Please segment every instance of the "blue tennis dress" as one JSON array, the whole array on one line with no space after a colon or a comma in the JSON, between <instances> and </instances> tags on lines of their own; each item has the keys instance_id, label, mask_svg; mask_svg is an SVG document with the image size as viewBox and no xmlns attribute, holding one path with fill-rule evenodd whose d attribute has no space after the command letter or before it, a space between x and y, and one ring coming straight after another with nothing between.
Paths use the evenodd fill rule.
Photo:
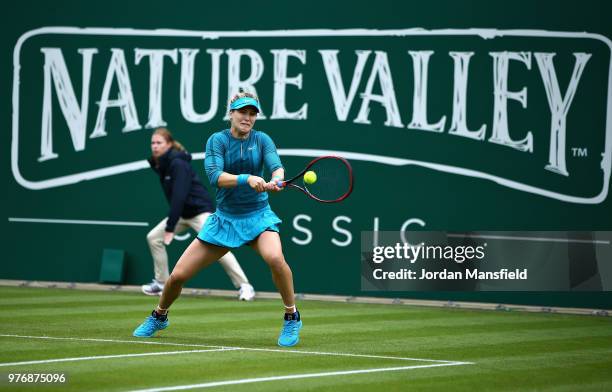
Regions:
<instances>
[{"instance_id":1,"label":"blue tennis dress","mask_svg":"<svg viewBox=\"0 0 612 392\"><path fill-rule=\"evenodd\" d=\"M263 177L264 166L270 173L282 167L281 162L272 139L263 132L252 130L245 140L232 137L230 130L226 129L211 135L206 144L205 169L211 185L217 188L216 198L217 209L207 220L198 235L198 239L212 244L229 248L237 248L252 241L266 230L279 231L278 225L282 222L269 206L267 192L258 193L247 184L237 186L233 188L218 188L218 177L224 172L236 175L247 174Z\"/></svg>"}]
</instances>

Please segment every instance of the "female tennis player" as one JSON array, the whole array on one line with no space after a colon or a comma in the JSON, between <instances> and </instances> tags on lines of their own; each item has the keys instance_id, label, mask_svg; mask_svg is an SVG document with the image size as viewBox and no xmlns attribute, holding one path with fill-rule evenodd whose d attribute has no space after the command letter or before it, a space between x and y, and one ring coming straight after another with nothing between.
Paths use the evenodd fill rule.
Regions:
<instances>
[{"instance_id":1,"label":"female tennis player","mask_svg":"<svg viewBox=\"0 0 612 392\"><path fill-rule=\"evenodd\" d=\"M297 344L302 323L295 301L292 273L283 255L278 225L282 222L269 207L267 191L277 192L283 190L276 184L284 179L284 170L272 139L266 133L252 129L260 109L258 98L248 93L239 93L232 98L229 108L231 128L213 134L208 140L206 146L205 168L211 184L217 188L217 210L210 215L197 237L182 254L165 285L158 306L132 334L137 337L151 337L157 331L168 327L168 309L179 296L184 284L199 271L224 255L231 249L247 244L257 252L269 266L273 280L284 302L284 321L278 340L279 346L293 346ZM271 173L271 179L267 182L262 178L264 167Z\"/></svg>"},{"instance_id":2,"label":"female tennis player","mask_svg":"<svg viewBox=\"0 0 612 392\"><path fill-rule=\"evenodd\" d=\"M157 128L153 133L151 139L151 157L149 161L151 168L158 176L165 196L170 206L169 214L147 234L146 238L150 248L153 260L155 276L152 282L141 287L144 294L151 295L161 295L165 283L169 276L168 259L166 248L174 238L175 233L180 233L190 227L199 232L207 218L214 209L208 193L190 164L191 156L167 128ZM234 286L239 289L238 299L248 301L254 300L255 293L244 272L233 254L229 251L219 261L221 265L230 278Z\"/></svg>"}]
</instances>

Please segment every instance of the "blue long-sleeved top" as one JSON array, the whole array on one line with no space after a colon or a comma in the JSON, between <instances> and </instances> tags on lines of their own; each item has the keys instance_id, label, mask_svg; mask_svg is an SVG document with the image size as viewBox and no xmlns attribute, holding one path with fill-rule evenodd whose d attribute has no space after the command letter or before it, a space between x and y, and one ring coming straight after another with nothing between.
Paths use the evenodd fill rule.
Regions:
<instances>
[{"instance_id":1,"label":"blue long-sleeved top","mask_svg":"<svg viewBox=\"0 0 612 392\"><path fill-rule=\"evenodd\" d=\"M216 193L217 208L223 212L235 214L243 214L263 208L268 205L268 196L266 192L258 193L246 184L231 188L222 188L218 187L219 176L224 172L235 175L248 174L263 177L264 166L270 173L282 167L281 162L272 139L267 134L252 129L246 140L238 139L232 136L230 130L226 129L212 134L206 143L205 169L211 185L218 188Z\"/></svg>"}]
</instances>

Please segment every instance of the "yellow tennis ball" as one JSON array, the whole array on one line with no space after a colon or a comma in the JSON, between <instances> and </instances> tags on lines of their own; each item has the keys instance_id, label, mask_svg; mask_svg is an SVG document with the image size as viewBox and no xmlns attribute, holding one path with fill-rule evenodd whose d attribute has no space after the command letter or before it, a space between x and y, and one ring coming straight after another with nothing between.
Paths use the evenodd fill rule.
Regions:
<instances>
[{"instance_id":1,"label":"yellow tennis ball","mask_svg":"<svg viewBox=\"0 0 612 392\"><path fill-rule=\"evenodd\" d=\"M315 172L313 171L307 171L304 175L304 182L307 184L312 184L316 182L317 181L317 177Z\"/></svg>"}]
</instances>

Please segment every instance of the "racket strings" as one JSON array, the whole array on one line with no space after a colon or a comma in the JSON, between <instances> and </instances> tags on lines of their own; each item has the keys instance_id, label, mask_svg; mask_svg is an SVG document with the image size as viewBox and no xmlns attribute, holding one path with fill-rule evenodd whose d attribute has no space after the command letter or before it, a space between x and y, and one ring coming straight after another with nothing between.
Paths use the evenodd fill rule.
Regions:
<instances>
[{"instance_id":1,"label":"racket strings","mask_svg":"<svg viewBox=\"0 0 612 392\"><path fill-rule=\"evenodd\" d=\"M350 190L350 171L346 164L340 159L329 158L319 160L308 169L315 172L317 179L313 184L303 184L305 189L314 196L320 199L329 201L338 199L345 195Z\"/></svg>"}]
</instances>

